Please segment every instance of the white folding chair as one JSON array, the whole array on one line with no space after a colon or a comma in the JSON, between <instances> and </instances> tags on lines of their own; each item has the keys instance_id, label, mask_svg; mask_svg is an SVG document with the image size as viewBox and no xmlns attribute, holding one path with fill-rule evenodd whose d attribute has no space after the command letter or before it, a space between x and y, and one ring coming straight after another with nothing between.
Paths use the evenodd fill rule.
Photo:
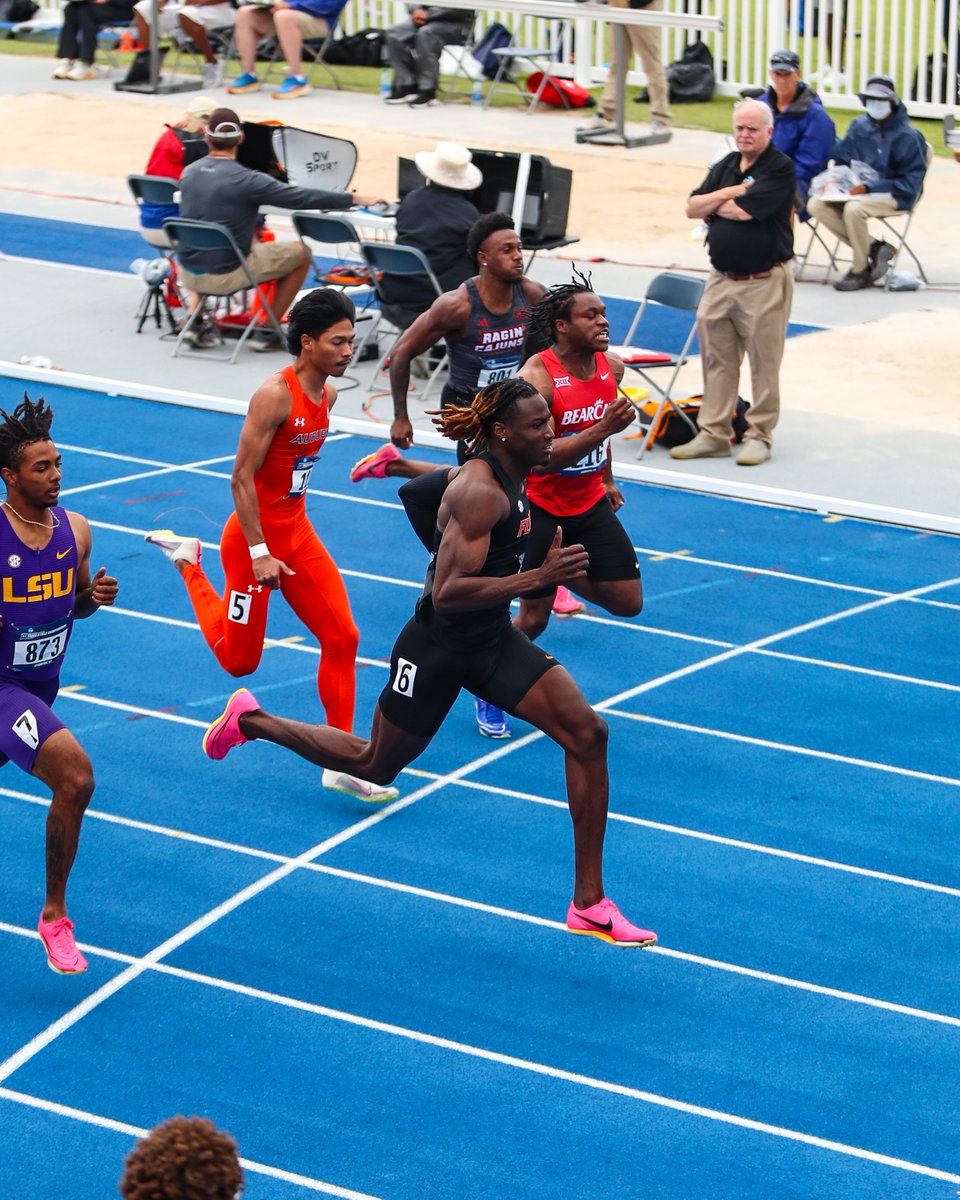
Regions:
<instances>
[{"instance_id":1,"label":"white folding chair","mask_svg":"<svg viewBox=\"0 0 960 1200\"><path fill-rule=\"evenodd\" d=\"M645 451L653 442L654 435L664 411L669 407L685 421L696 435L697 426L673 398L673 389L679 372L689 358L696 331L696 313L706 282L701 278L667 271L653 278L627 332L625 345L609 347L630 369L639 374L658 398L657 406L648 423L643 423L644 432L637 458L642 458ZM689 314L689 325L679 352L668 352L642 348L634 344L634 338L652 304ZM650 371L670 371L667 383L663 385L651 376Z\"/></svg>"}]
</instances>

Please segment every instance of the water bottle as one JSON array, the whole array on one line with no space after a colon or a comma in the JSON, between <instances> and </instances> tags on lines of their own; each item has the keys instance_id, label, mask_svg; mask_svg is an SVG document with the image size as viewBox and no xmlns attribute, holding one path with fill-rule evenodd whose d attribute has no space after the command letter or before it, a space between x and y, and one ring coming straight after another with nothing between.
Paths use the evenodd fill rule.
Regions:
<instances>
[{"instance_id":1,"label":"water bottle","mask_svg":"<svg viewBox=\"0 0 960 1200\"><path fill-rule=\"evenodd\" d=\"M379 87L380 96L383 101L387 100L391 94L392 89L391 82L391 71L385 66L381 72Z\"/></svg>"},{"instance_id":2,"label":"water bottle","mask_svg":"<svg viewBox=\"0 0 960 1200\"><path fill-rule=\"evenodd\" d=\"M471 103L476 106L482 105L484 99L482 83L482 76L475 76L472 80L471 99Z\"/></svg>"}]
</instances>

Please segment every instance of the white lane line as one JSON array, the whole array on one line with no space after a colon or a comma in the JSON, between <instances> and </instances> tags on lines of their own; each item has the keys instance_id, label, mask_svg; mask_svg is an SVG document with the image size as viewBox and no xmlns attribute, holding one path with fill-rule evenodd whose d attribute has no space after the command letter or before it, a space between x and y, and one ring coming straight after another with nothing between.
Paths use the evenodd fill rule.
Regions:
<instances>
[{"instance_id":1,"label":"white lane line","mask_svg":"<svg viewBox=\"0 0 960 1200\"><path fill-rule=\"evenodd\" d=\"M447 784L504 756L508 749L499 747L447 776L432 782L310 848L239 891L168 938L60 1017L0 1064L0 1084L56 1039L149 968L232 912L291 874L299 867L319 857L397 812L407 808L421 798L443 788ZM534 740L532 736L519 739L510 750Z\"/></svg>"},{"instance_id":2,"label":"white lane line","mask_svg":"<svg viewBox=\"0 0 960 1200\"><path fill-rule=\"evenodd\" d=\"M747 745L751 745L847 765L950 786L960 786L960 779L854 757L817 749L750 736L651 716L614 708L603 708L603 713L635 721Z\"/></svg>"},{"instance_id":3,"label":"white lane line","mask_svg":"<svg viewBox=\"0 0 960 1200\"><path fill-rule=\"evenodd\" d=\"M569 1071L532 1060L507 1055L481 1047L366 1017L167 964L156 960L147 969L193 983L377 1032L595 1090L617 1095L659 1107L711 1120L925 1176L960 1184L960 1177L935 1168L783 1127ZM960 1019L889 1004L763 973L718 964L738 974L749 974L769 982L783 982L798 989L832 997L836 996L875 1007L960 1027ZM684 955L653 946L646 953L713 966L713 960ZM525 918L564 931L565 927L557 923ZM0 924L0 932L21 932L15 928ZM95 955L98 949L84 944L81 948ZM501 915L524 916L504 910L493 910ZM124 956L112 953L107 956L124 962ZM330 874L348 874L327 868ZM0 1096L8 1090L0 1087Z\"/></svg>"},{"instance_id":4,"label":"white lane line","mask_svg":"<svg viewBox=\"0 0 960 1200\"><path fill-rule=\"evenodd\" d=\"M897 603L906 598L960 585L960 578L953 578L911 589L907 592L892 594L820 617L760 638L659 676L642 684L627 689L595 706L597 711L604 712L647 692L690 676L787 639Z\"/></svg>"},{"instance_id":5,"label":"white lane line","mask_svg":"<svg viewBox=\"0 0 960 1200\"><path fill-rule=\"evenodd\" d=\"M144 1128L4 1087L0 1087L0 1099L67 1118L134 1138L144 1138L149 1131ZM299 1185L309 1190L347 1200L378 1200L376 1196L341 1187L331 1183L295 1173L250 1159L241 1156L240 1161L244 1169L252 1173Z\"/></svg>"}]
</instances>

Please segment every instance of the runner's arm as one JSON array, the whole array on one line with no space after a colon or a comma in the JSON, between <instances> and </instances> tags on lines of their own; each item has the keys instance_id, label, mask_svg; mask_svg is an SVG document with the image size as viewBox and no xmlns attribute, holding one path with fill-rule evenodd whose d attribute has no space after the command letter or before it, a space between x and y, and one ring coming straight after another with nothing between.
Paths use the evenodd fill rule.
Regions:
<instances>
[{"instance_id":1,"label":"runner's arm","mask_svg":"<svg viewBox=\"0 0 960 1200\"><path fill-rule=\"evenodd\" d=\"M263 464L271 442L280 426L288 419L291 409L291 401L289 391L280 379L272 379L257 390L251 400L241 433L231 478L231 489L238 519L248 546L254 547L265 543L254 479L255 474ZM270 587L278 587L280 572L292 573L287 566L270 554L253 559L253 570L257 581Z\"/></svg>"},{"instance_id":2,"label":"runner's arm","mask_svg":"<svg viewBox=\"0 0 960 1200\"><path fill-rule=\"evenodd\" d=\"M89 523L80 513L67 512L77 545L77 569L74 613L77 618L86 618L102 606L111 606L115 601L119 589L117 579L106 574L106 568L100 567L92 579L90 571L90 555L92 547L92 540Z\"/></svg>"},{"instance_id":3,"label":"runner's arm","mask_svg":"<svg viewBox=\"0 0 960 1200\"><path fill-rule=\"evenodd\" d=\"M460 332L466 324L469 314L469 301L465 286L443 294L405 330L391 351L389 373L394 412L394 420L391 427L391 441L400 448L409 448L413 443L413 432L408 413L407 404L410 376L410 364L412 359L425 352L448 334Z\"/></svg>"}]
</instances>

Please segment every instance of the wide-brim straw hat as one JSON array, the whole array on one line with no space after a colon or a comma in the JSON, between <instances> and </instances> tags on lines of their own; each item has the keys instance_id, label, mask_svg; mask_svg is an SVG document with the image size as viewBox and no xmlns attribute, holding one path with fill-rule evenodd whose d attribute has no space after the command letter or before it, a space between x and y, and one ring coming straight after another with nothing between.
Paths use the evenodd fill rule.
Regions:
<instances>
[{"instance_id":1,"label":"wide-brim straw hat","mask_svg":"<svg viewBox=\"0 0 960 1200\"><path fill-rule=\"evenodd\" d=\"M479 168L472 163L472 154L467 148L451 142L439 142L434 151L424 151L416 153L415 162L418 169L429 181L438 185L460 190L470 191L480 186L483 177Z\"/></svg>"}]
</instances>

